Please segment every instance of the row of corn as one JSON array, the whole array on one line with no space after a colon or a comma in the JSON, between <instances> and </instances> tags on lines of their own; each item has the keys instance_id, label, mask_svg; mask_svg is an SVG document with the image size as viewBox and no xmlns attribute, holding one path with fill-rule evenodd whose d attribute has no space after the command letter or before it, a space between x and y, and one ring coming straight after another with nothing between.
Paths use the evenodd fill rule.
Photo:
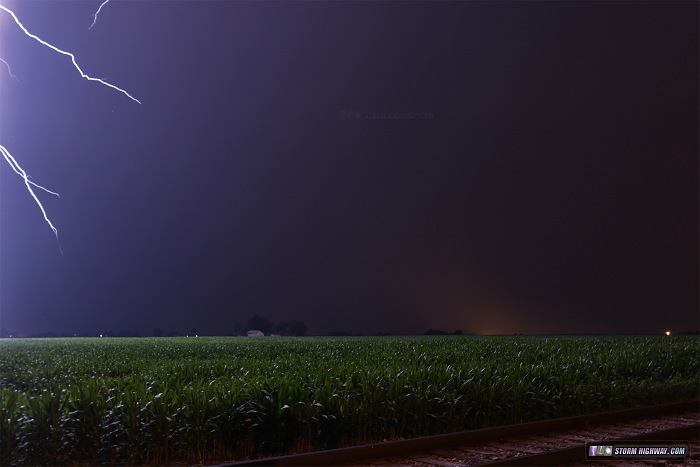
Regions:
<instances>
[{"instance_id":1,"label":"row of corn","mask_svg":"<svg viewBox=\"0 0 700 467\"><path fill-rule=\"evenodd\" d=\"M427 337L279 338L11 339L0 340L0 465L203 463L332 448L386 440L414 437L693 398L700 394L700 338L688 337Z\"/></svg>"}]
</instances>

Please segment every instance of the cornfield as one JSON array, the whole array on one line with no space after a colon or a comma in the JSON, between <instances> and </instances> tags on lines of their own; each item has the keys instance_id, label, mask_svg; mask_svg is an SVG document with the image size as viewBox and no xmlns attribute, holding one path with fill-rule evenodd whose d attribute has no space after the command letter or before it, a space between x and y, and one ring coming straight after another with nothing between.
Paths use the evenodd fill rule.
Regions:
<instances>
[{"instance_id":1,"label":"cornfield","mask_svg":"<svg viewBox=\"0 0 700 467\"><path fill-rule=\"evenodd\" d=\"M696 337L425 337L331 338L232 338L60 339L0 340L0 465L204 463L331 448L465 430L695 398L700 396L700 340Z\"/></svg>"}]
</instances>

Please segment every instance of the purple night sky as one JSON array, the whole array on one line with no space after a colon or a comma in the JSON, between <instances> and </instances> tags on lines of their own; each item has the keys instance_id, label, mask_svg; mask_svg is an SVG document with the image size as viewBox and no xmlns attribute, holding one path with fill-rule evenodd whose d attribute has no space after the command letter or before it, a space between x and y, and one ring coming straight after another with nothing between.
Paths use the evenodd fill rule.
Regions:
<instances>
[{"instance_id":1,"label":"purple night sky","mask_svg":"<svg viewBox=\"0 0 700 467\"><path fill-rule=\"evenodd\" d=\"M304 320L311 333L421 333L430 328L479 333L658 333L699 328L699 2L366 2L110 1L89 30L100 1L3 1L31 32L75 55L85 73L110 81L140 99L141 106L116 91L81 78L68 59L26 37L6 12L0 10L0 53L20 82L0 68L0 141L37 182L62 196L39 195L58 231L62 252L22 181L3 160L0 169L0 328L23 335L48 332L96 333L127 328L149 336L155 326L170 331L227 334L256 314L273 321Z\"/></svg>"}]
</instances>

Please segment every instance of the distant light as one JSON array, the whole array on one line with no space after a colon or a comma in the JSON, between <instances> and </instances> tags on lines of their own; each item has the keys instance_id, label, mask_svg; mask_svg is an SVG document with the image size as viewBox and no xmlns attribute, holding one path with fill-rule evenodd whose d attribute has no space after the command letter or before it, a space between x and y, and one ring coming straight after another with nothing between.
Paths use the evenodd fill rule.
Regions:
<instances>
[{"instance_id":1,"label":"distant light","mask_svg":"<svg viewBox=\"0 0 700 467\"><path fill-rule=\"evenodd\" d=\"M103 337L102 333L101 335L100 333L99 337Z\"/></svg>"},{"instance_id":2,"label":"distant light","mask_svg":"<svg viewBox=\"0 0 700 467\"><path fill-rule=\"evenodd\" d=\"M666 331L665 334L666 336L670 336L671 332L670 331Z\"/></svg>"}]
</instances>

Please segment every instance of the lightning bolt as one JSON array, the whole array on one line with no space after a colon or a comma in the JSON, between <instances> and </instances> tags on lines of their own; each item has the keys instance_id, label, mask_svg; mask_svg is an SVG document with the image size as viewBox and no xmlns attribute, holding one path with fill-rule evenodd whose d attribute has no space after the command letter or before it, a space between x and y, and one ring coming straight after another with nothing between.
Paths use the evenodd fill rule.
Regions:
<instances>
[{"instance_id":1,"label":"lightning bolt","mask_svg":"<svg viewBox=\"0 0 700 467\"><path fill-rule=\"evenodd\" d=\"M13 170L16 173L22 177L29 192L41 210L45 220L53 231L58 242L58 234L57 230L48 217L43 206L36 195L32 187L33 186L53 195L60 197L59 194L33 182L25 171L11 154L4 146L0 145L0 152ZM12 73L10 66L4 59L0 58L0 59L5 65L9 75L19 83L19 79ZM62 252L59 242L59 250Z\"/></svg>"},{"instance_id":2,"label":"lightning bolt","mask_svg":"<svg viewBox=\"0 0 700 467\"><path fill-rule=\"evenodd\" d=\"M92 77L84 73L77 63L74 55L55 46L47 42L35 35L29 32L19 20L13 11L2 5L0 5L0 9L5 11L12 16L15 22L26 35L54 51L63 55L70 57L73 65L83 78L89 81L95 81L120 92L124 94L132 100L140 104L141 102L123 89L101 79Z\"/></svg>"},{"instance_id":3,"label":"lightning bolt","mask_svg":"<svg viewBox=\"0 0 700 467\"><path fill-rule=\"evenodd\" d=\"M101 79L92 77L84 73L77 63L74 55L55 46L28 31L18 18L13 11L0 4L0 9L8 13L25 35L35 40L41 44L60 54L70 57L72 63L83 79L90 81L94 81L113 89L122 93L135 102L141 105L141 102L123 89ZM23 169L5 146L0 145L0 152L15 173L17 173L23 180L30 194L39 207L45 220L58 240L58 231L48 217L44 208L32 187L40 189L52 195L59 196L58 194L32 181L24 169ZM18 78L12 74L9 64L4 60L0 59L6 66L10 76L19 82ZM105 0L100 6L94 16L93 26L101 8L110 0Z\"/></svg>"},{"instance_id":4,"label":"lightning bolt","mask_svg":"<svg viewBox=\"0 0 700 467\"><path fill-rule=\"evenodd\" d=\"M10 66L4 59L0 58L0 61L5 64L6 67L9 75L10 75L11 79L12 77L17 83L21 83L20 82L19 78L12 73Z\"/></svg>"},{"instance_id":5,"label":"lightning bolt","mask_svg":"<svg viewBox=\"0 0 700 467\"><path fill-rule=\"evenodd\" d=\"M38 188L56 196L60 198L59 194L47 189L42 186L37 184L30 180L27 174L17 162L8 150L4 146L0 145L0 151L7 162L16 173L22 177L29 192L39 207L43 215L44 219L49 225L58 240L58 232L57 230L48 217L44 208L31 186Z\"/></svg>"},{"instance_id":6,"label":"lightning bolt","mask_svg":"<svg viewBox=\"0 0 700 467\"><path fill-rule=\"evenodd\" d=\"M99 7L93 16L93 22L89 28L90 30L96 24L97 18L97 17L102 9L110 0L104 0L102 4Z\"/></svg>"}]
</instances>

